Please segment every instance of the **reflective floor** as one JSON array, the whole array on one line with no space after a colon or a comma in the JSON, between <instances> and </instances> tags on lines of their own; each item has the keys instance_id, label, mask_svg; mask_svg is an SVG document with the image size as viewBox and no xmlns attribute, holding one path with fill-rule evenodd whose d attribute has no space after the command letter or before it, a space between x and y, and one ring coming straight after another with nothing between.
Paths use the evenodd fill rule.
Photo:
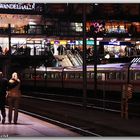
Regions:
<instances>
[{"instance_id":1,"label":"reflective floor","mask_svg":"<svg viewBox=\"0 0 140 140\"><path fill-rule=\"evenodd\" d=\"M65 129L53 124L46 122L30 116L22 113L19 113L19 115L18 124L9 124L7 119L6 118L5 124L0 124L0 137L50 137L48 136L57 137L73 137L80 136L80 135L76 133L69 130Z\"/></svg>"}]
</instances>

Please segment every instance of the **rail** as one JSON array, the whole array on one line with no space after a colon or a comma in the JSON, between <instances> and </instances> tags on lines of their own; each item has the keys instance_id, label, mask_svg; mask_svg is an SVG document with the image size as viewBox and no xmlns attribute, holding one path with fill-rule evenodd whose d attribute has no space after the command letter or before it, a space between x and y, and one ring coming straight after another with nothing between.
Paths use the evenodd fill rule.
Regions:
<instances>
[{"instance_id":1,"label":"rail","mask_svg":"<svg viewBox=\"0 0 140 140\"><path fill-rule=\"evenodd\" d=\"M103 111L98 111L94 108L92 111L91 108L83 108L83 106L73 105L69 103L69 104L65 101L61 102L54 100L42 98L27 96L25 97L23 97L22 100L21 109L29 112L37 114L41 116L50 118L59 122L65 123L72 126L77 127L86 131L90 132L94 134L94 133L101 136L126 136L131 135L133 134L128 131L131 129L127 129L126 131L126 127L120 128L120 126L116 120L119 120L119 123L121 123L123 127L124 122L125 123L128 127L128 122L125 122L117 115L111 112L106 111L106 113L102 112ZM88 136L94 136L89 133L85 135ZM131 127L132 125L132 119L129 124ZM112 125L112 124L116 124L117 125ZM111 119L108 118L113 118Z\"/></svg>"},{"instance_id":2,"label":"rail","mask_svg":"<svg viewBox=\"0 0 140 140\"><path fill-rule=\"evenodd\" d=\"M61 95L61 93L57 94L53 93L43 93L37 92L33 92L29 94L28 93L24 93L23 97L38 99L46 101L57 102L57 103L68 104L76 106L81 106L82 108L83 104L82 103L83 97L71 95L67 96L65 95ZM104 111L108 111L117 113L121 113L121 100L117 99L118 100L109 99L101 97L99 98L92 97L88 97L87 100L87 108L96 109ZM133 101L129 102L129 109L130 107L129 114L131 116L140 117L139 108L140 104L139 101Z\"/></svg>"}]
</instances>

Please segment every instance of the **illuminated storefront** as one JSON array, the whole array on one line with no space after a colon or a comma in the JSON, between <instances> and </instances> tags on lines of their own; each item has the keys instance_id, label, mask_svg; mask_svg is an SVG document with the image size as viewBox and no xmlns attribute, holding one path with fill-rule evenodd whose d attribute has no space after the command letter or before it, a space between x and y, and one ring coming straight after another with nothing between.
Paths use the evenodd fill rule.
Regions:
<instances>
[{"instance_id":1,"label":"illuminated storefront","mask_svg":"<svg viewBox=\"0 0 140 140\"><path fill-rule=\"evenodd\" d=\"M124 21L110 20L112 21L106 20L99 20L101 21L91 22L87 22L86 24L86 28L87 32L96 33L113 33L120 34L133 33L140 32L140 22L136 22Z\"/></svg>"},{"instance_id":2,"label":"illuminated storefront","mask_svg":"<svg viewBox=\"0 0 140 140\"><path fill-rule=\"evenodd\" d=\"M31 50L30 55L40 55L44 50L47 45L50 36L54 36L50 41L51 47L55 50L53 54L58 54L56 50L60 44L65 48L69 47L75 49L77 46L79 50L83 51L82 33L83 29L82 28L82 22L78 21L70 21L69 23L65 21L58 21L57 19L53 20L49 19L43 19L43 8L41 4L31 3L21 3L23 4L17 3L1 3L0 6L1 11L0 18L1 19L0 30L1 35L0 38L0 44L5 55L5 50L9 50L11 46L11 54L14 54L14 50L22 46L25 47L30 47ZM119 34L134 33L129 30L132 24L133 29L140 33L140 22L133 22L125 20L126 21L112 20L99 20L95 21L86 21L86 29L87 33L90 32L93 39L87 38L87 49L94 51L94 37L93 32L98 33L104 33L103 35L107 33L110 34L114 33L115 35ZM102 40L97 40L96 44L98 49L103 46L104 56L107 52L111 52L111 57L115 58L120 57L130 56L130 54L125 52L126 48L133 44L128 44L124 41L120 39L119 42L113 42ZM69 33L74 39L70 39L68 35ZM138 43L136 48L139 48ZM9 34L9 29L11 30ZM77 38L74 36L78 36ZM116 54L120 54L119 56ZM10 23L10 29L9 27Z\"/></svg>"},{"instance_id":3,"label":"illuminated storefront","mask_svg":"<svg viewBox=\"0 0 140 140\"><path fill-rule=\"evenodd\" d=\"M38 25L42 25L42 16L41 12L42 10L41 5L33 3L0 3L0 8L1 12L0 17L1 22L0 27L0 44L2 52L1 55L6 55L10 48L11 46L11 54L14 54L14 50L16 49L16 51L21 47L27 47L28 41L26 41L30 38L26 35L29 34L42 34L42 26L38 26ZM33 38L35 37L30 37ZM10 41L10 44L9 43ZM10 45L10 47L9 46Z\"/></svg>"},{"instance_id":4,"label":"illuminated storefront","mask_svg":"<svg viewBox=\"0 0 140 140\"><path fill-rule=\"evenodd\" d=\"M129 49L132 45L131 42L127 42L115 41L111 41L109 42L100 42L100 46L102 46L104 50L104 57L107 58L119 58L123 57L128 56L128 54L130 50ZM128 51L127 49L128 48Z\"/></svg>"}]
</instances>

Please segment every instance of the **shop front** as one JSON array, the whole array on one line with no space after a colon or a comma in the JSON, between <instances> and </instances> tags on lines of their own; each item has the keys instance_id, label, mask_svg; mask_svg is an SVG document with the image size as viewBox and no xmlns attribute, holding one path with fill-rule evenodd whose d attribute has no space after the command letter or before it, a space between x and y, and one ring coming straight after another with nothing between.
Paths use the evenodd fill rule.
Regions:
<instances>
[{"instance_id":1,"label":"shop front","mask_svg":"<svg viewBox=\"0 0 140 140\"><path fill-rule=\"evenodd\" d=\"M104 58L108 59L111 58L121 58L129 56L131 56L132 51L131 47L132 49L132 45L131 42L123 42L119 41L116 41L112 42L100 42L100 47L102 47L104 55Z\"/></svg>"}]
</instances>

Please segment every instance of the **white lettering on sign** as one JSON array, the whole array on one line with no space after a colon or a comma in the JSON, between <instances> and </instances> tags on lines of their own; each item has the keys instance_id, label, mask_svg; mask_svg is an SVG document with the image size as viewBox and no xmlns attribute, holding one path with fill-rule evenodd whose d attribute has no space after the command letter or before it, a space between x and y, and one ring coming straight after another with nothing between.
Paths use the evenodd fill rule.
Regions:
<instances>
[{"instance_id":1,"label":"white lettering on sign","mask_svg":"<svg viewBox=\"0 0 140 140\"><path fill-rule=\"evenodd\" d=\"M110 45L120 45L120 42L109 42Z\"/></svg>"},{"instance_id":2,"label":"white lettering on sign","mask_svg":"<svg viewBox=\"0 0 140 140\"><path fill-rule=\"evenodd\" d=\"M27 4L23 3L14 3L8 4L4 3L0 3L0 8L3 9L13 9L26 10L31 10L35 9L35 3L30 4L28 3L29 4L25 3Z\"/></svg>"}]
</instances>

